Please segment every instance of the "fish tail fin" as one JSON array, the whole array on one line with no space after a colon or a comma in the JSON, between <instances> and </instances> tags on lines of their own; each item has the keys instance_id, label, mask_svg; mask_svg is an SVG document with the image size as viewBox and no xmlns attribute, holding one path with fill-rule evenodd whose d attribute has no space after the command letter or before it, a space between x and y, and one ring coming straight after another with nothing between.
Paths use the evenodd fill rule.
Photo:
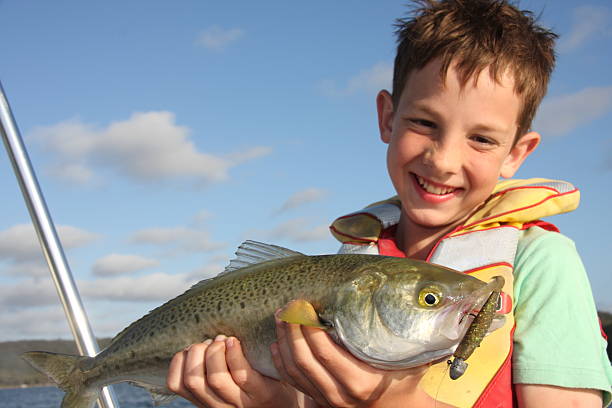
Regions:
<instances>
[{"instance_id":1,"label":"fish tail fin","mask_svg":"<svg viewBox=\"0 0 612 408\"><path fill-rule=\"evenodd\" d=\"M88 388L83 386L85 378L81 367L88 367L93 365L93 357L83 356L37 351L23 353L21 357L36 369L46 375L57 384L57 386L67 393L62 402L61 408L87 408L91 407L98 397L100 390Z\"/></svg>"},{"instance_id":2,"label":"fish tail fin","mask_svg":"<svg viewBox=\"0 0 612 408\"><path fill-rule=\"evenodd\" d=\"M87 388L79 392L67 392L64 397L62 401L61 408L91 408L95 403L98 398L100 393L100 389L95 389Z\"/></svg>"}]
</instances>

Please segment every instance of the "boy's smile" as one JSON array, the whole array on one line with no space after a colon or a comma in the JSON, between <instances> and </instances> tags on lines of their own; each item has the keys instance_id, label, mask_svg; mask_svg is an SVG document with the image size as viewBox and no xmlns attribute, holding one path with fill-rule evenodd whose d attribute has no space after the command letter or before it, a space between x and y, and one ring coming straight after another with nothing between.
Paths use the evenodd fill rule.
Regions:
<instances>
[{"instance_id":1,"label":"boy's smile","mask_svg":"<svg viewBox=\"0 0 612 408\"><path fill-rule=\"evenodd\" d=\"M492 79L487 68L462 86L454 65L449 68L444 83L440 74L440 63L435 59L421 70L410 73L396 110L388 92L382 90L377 100L381 138L388 146L387 163L390 177L402 202L402 225L447 230L462 223L471 213L489 197L499 177L511 177L526 157L539 143L539 134L532 132L524 135L514 144L522 100L514 91L512 77L504 75L499 83Z\"/></svg>"},{"instance_id":2,"label":"boy's smile","mask_svg":"<svg viewBox=\"0 0 612 408\"><path fill-rule=\"evenodd\" d=\"M433 203L440 203L444 201L452 199L457 194L461 191L461 187L455 187L434 182L416 174L412 173L413 179L416 184L415 189L421 196L423 200Z\"/></svg>"}]
</instances>

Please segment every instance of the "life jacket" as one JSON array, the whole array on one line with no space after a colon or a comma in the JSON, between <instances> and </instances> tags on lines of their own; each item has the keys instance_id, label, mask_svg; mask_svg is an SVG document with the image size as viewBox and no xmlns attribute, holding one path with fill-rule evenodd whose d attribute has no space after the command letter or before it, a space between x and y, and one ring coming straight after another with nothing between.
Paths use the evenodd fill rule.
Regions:
<instances>
[{"instance_id":1,"label":"life jacket","mask_svg":"<svg viewBox=\"0 0 612 408\"><path fill-rule=\"evenodd\" d=\"M449 379L447 362L441 362L431 366L419 385L433 398L458 407L511 407L515 405L512 387L511 366L512 343L514 327L513 308L513 265L521 230L537 226L553 231L558 231L554 225L541 221L540 218L571 211L577 207L579 202L579 192L571 183L544 179L516 180L500 181L489 198L466 222L438 240L426 261L455 269L472 275L484 281L489 281L493 276L502 275L505 281L497 312L505 316L504 325L486 337L467 361L469 366L464 375L456 380ZM395 246L392 235L400 217L401 203L397 196L368 206L364 209L336 219L329 229L342 244L340 253L358 253L403 256Z\"/></svg>"}]
</instances>

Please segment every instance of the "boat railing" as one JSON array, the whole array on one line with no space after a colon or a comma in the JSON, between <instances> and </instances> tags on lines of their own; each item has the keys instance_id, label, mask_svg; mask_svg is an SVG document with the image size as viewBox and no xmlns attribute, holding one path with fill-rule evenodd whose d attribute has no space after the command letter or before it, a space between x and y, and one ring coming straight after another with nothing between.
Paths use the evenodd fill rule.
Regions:
<instances>
[{"instance_id":1,"label":"boat railing","mask_svg":"<svg viewBox=\"0 0 612 408\"><path fill-rule=\"evenodd\" d=\"M99 349L66 258L27 152L1 83L0 84L0 132L25 201L45 259L47 263L71 331L76 343L78 351L81 355L94 356L98 353ZM114 393L109 386L102 390L98 403L100 408L113 408L118 406Z\"/></svg>"}]
</instances>

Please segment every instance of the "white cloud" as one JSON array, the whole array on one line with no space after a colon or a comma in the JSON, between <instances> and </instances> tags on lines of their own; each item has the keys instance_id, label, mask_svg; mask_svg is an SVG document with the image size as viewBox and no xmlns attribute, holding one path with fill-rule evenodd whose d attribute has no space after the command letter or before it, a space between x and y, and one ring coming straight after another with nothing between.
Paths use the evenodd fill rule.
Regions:
<instances>
[{"instance_id":1,"label":"white cloud","mask_svg":"<svg viewBox=\"0 0 612 408\"><path fill-rule=\"evenodd\" d=\"M244 35L244 30L237 28L225 29L218 26L213 26L206 29L199 34L196 43L208 49L215 50L220 50L239 39Z\"/></svg>"},{"instance_id":2,"label":"white cloud","mask_svg":"<svg viewBox=\"0 0 612 408\"><path fill-rule=\"evenodd\" d=\"M26 307L43 306L55 304L59 303L57 292L51 279L35 279L29 278L12 283L0 285L0 306L5 311Z\"/></svg>"},{"instance_id":3,"label":"white cloud","mask_svg":"<svg viewBox=\"0 0 612 408\"><path fill-rule=\"evenodd\" d=\"M63 246L68 249L72 248L81 247L86 245L95 240L99 238L99 235L75 227L59 225L57 228L58 234Z\"/></svg>"},{"instance_id":4,"label":"white cloud","mask_svg":"<svg viewBox=\"0 0 612 408\"><path fill-rule=\"evenodd\" d=\"M128 276L110 277L91 280L78 280L76 284L87 310L90 320L98 335L113 335L132 321L143 315L149 308L154 307L180 295L198 281L214 276L224 268L212 262L193 272L176 274L156 273L138 276ZM0 284L0 308L5 312L0 314L0 341L21 338L70 338L70 331L53 283L50 279L33 279L29 278L17 282ZM113 315L114 311L120 311L120 315ZM143 309L140 305L147 305L147 309Z\"/></svg>"},{"instance_id":5,"label":"white cloud","mask_svg":"<svg viewBox=\"0 0 612 408\"><path fill-rule=\"evenodd\" d=\"M580 126L596 119L612 111L612 86L608 87L598 87L587 88L575 93L545 99L540 108L534 122L533 129L541 133L544 137L551 136L560 136L568 133Z\"/></svg>"},{"instance_id":6,"label":"white cloud","mask_svg":"<svg viewBox=\"0 0 612 408\"><path fill-rule=\"evenodd\" d=\"M55 177L78 185L85 185L91 183L94 179L94 174L92 170L81 163L59 163L50 170L50 174Z\"/></svg>"},{"instance_id":7,"label":"white cloud","mask_svg":"<svg viewBox=\"0 0 612 408\"><path fill-rule=\"evenodd\" d=\"M380 62L370 68L362 71L349 78L345 86L338 86L336 82L331 80L325 80L320 83L320 88L326 95L334 97L343 96L350 96L360 92L372 93L377 92L382 89L390 89L392 84L393 70L392 64L385 62Z\"/></svg>"},{"instance_id":8,"label":"white cloud","mask_svg":"<svg viewBox=\"0 0 612 408\"><path fill-rule=\"evenodd\" d=\"M295 193L289 197L277 211L277 213L281 213L298 207L305 204L318 201L323 198L327 194L324 190L313 188L309 188Z\"/></svg>"},{"instance_id":9,"label":"white cloud","mask_svg":"<svg viewBox=\"0 0 612 408\"><path fill-rule=\"evenodd\" d=\"M37 260L30 260L16 261L13 263L9 263L6 267L2 268L2 274L6 276L31 277L39 278L42 277L50 277L50 272L48 266L42 257L41 253L41 259Z\"/></svg>"},{"instance_id":10,"label":"white cloud","mask_svg":"<svg viewBox=\"0 0 612 408\"><path fill-rule=\"evenodd\" d=\"M99 128L74 120L35 129L31 135L32 139L39 143L48 151L54 154L56 161L52 170L52 174L70 182L85 183L92 181L94 167L112 170L124 176L141 181L155 181L173 178L182 178L196 180L199 184L227 180L229 169L243 162L266 155L270 152L269 148L261 146L223 156L218 156L198 151L190 136L190 131L187 127L176 125L174 113L163 111L153 112L135 113L127 120L114 122L103 128Z\"/></svg>"},{"instance_id":11,"label":"white cloud","mask_svg":"<svg viewBox=\"0 0 612 408\"><path fill-rule=\"evenodd\" d=\"M102 278L91 280L78 280L76 284L81 296L85 301L94 300L127 301L132 302L153 301L162 302L179 295L199 280L193 273L171 274L158 272L139 276L125 276ZM58 304L59 300L56 289L51 279L33 279L29 278L12 283L0 284L0 305L4 311Z\"/></svg>"},{"instance_id":12,"label":"white cloud","mask_svg":"<svg viewBox=\"0 0 612 408\"><path fill-rule=\"evenodd\" d=\"M36 259L42 257L41 248L36 236L33 226L30 224L19 224L4 230L0 231L0 258L12 260L27 260Z\"/></svg>"},{"instance_id":13,"label":"white cloud","mask_svg":"<svg viewBox=\"0 0 612 408\"><path fill-rule=\"evenodd\" d=\"M596 36L604 36L608 37L612 32L610 29L610 11L607 7L587 6L576 7L573 12L573 23L569 32L560 38L558 48L559 52L569 52L576 49L586 42Z\"/></svg>"},{"instance_id":14,"label":"white cloud","mask_svg":"<svg viewBox=\"0 0 612 408\"><path fill-rule=\"evenodd\" d=\"M181 294L195 283L189 273L177 274L154 273L136 277L128 276L98 279L91 281L80 281L79 286L81 294L85 298L100 300L131 301L165 301L175 297Z\"/></svg>"},{"instance_id":15,"label":"white cloud","mask_svg":"<svg viewBox=\"0 0 612 408\"><path fill-rule=\"evenodd\" d=\"M184 252L208 252L217 250L223 248L224 244L211 241L209 232L202 230L193 228L181 227L174 227L170 228L150 228L141 230L134 233L130 239L132 243L148 244L173 248L170 252L176 254Z\"/></svg>"},{"instance_id":16,"label":"white cloud","mask_svg":"<svg viewBox=\"0 0 612 408\"><path fill-rule=\"evenodd\" d=\"M218 274L222 272L229 263L229 259L226 255L221 257L218 257L216 261L212 260L208 264L201 267L191 272L187 276L187 280L195 283L205 279L208 279L218 275Z\"/></svg>"},{"instance_id":17,"label":"white cloud","mask_svg":"<svg viewBox=\"0 0 612 408\"><path fill-rule=\"evenodd\" d=\"M226 156L231 163L235 164L239 164L245 162L267 155L271 152L271 148L262 146L257 146L259 147L254 147L244 151L231 153Z\"/></svg>"},{"instance_id":18,"label":"white cloud","mask_svg":"<svg viewBox=\"0 0 612 408\"><path fill-rule=\"evenodd\" d=\"M157 260L136 255L126 254L110 254L97 260L94 264L92 268L93 273L98 276L111 276L125 274L157 266L160 264Z\"/></svg>"},{"instance_id":19,"label":"white cloud","mask_svg":"<svg viewBox=\"0 0 612 408\"><path fill-rule=\"evenodd\" d=\"M116 277L88 281L78 280L77 284L81 297L88 308L87 313L93 326L97 329L96 334L112 335L128 324L130 320L134 320L144 314L136 305L148 302L158 305L181 294L198 280L191 274L174 274L155 273L136 277ZM65 316L51 279L28 279L16 283L0 284L0 308L5 312L0 314L0 339L35 338L70 338L70 332ZM109 309L121 310L120 315L109 318Z\"/></svg>"},{"instance_id":20,"label":"white cloud","mask_svg":"<svg viewBox=\"0 0 612 408\"><path fill-rule=\"evenodd\" d=\"M271 239L284 239L296 242L303 242L318 241L330 238L328 226L327 224L313 226L309 220L305 218L296 218L283 223L266 233L265 235Z\"/></svg>"},{"instance_id":21,"label":"white cloud","mask_svg":"<svg viewBox=\"0 0 612 408\"><path fill-rule=\"evenodd\" d=\"M70 330L64 313L58 302L53 306L32 308L12 311L11 313L0 313L0 337L0 341L6 341L18 339L36 339L70 338Z\"/></svg>"},{"instance_id":22,"label":"white cloud","mask_svg":"<svg viewBox=\"0 0 612 408\"><path fill-rule=\"evenodd\" d=\"M208 220L213 217L213 214L207 210L202 209L192 218L192 223L195 225L202 225Z\"/></svg>"},{"instance_id":23,"label":"white cloud","mask_svg":"<svg viewBox=\"0 0 612 408\"><path fill-rule=\"evenodd\" d=\"M32 224L19 224L4 230L0 231L0 259L21 262L41 259L42 255L41 248ZM69 249L84 246L98 238L98 235L92 233L75 227L58 225L56 229L64 249Z\"/></svg>"}]
</instances>

